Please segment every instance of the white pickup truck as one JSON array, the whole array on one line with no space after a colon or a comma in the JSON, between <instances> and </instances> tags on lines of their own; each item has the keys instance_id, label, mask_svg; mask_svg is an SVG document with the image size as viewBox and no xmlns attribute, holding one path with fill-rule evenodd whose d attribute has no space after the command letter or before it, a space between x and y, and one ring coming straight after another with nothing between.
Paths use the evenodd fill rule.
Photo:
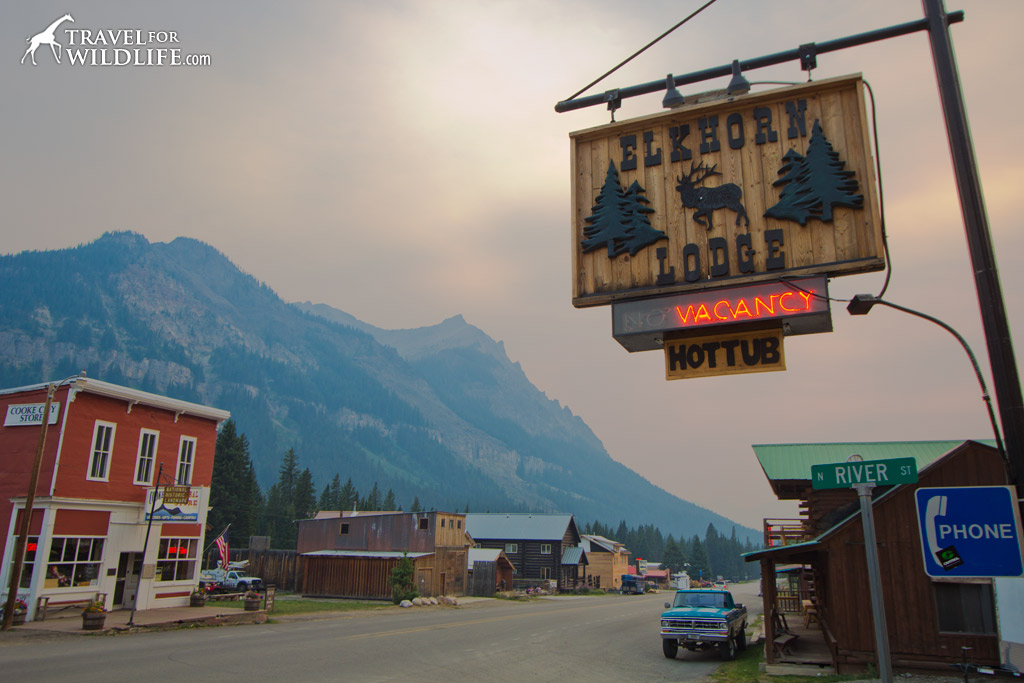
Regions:
<instances>
[{"instance_id":1,"label":"white pickup truck","mask_svg":"<svg viewBox=\"0 0 1024 683\"><path fill-rule=\"evenodd\" d=\"M200 585L206 587L212 592L243 592L250 589L257 591L262 590L262 581L259 577L248 576L245 571L235 570L212 569L201 572L200 577Z\"/></svg>"}]
</instances>

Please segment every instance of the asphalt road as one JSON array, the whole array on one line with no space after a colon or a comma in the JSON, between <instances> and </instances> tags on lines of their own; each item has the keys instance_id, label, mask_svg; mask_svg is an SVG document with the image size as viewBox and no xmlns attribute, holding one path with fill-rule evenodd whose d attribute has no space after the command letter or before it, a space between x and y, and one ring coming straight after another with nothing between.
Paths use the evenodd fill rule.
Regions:
<instances>
[{"instance_id":1,"label":"asphalt road","mask_svg":"<svg viewBox=\"0 0 1024 683\"><path fill-rule=\"evenodd\" d=\"M520 683L527 681L699 681L721 664L715 653L680 652L675 660L667 660L661 652L658 617L671 593L636 596L563 597L526 602L486 600L458 609L440 607L356 613L345 616L263 624L109 636L0 639L0 669L4 680L46 682L172 681L193 680L223 683L234 681L383 681L404 680L451 683L468 680ZM756 582L734 587L734 596L751 610L750 622L760 609Z\"/></svg>"}]
</instances>

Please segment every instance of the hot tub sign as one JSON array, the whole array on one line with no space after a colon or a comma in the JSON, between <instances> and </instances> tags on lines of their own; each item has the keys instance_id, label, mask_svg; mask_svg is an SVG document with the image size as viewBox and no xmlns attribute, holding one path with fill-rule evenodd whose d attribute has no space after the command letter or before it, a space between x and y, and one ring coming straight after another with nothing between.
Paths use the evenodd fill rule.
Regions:
<instances>
[{"instance_id":1,"label":"hot tub sign","mask_svg":"<svg viewBox=\"0 0 1024 683\"><path fill-rule=\"evenodd\" d=\"M574 259L573 304L579 307L798 275L833 275L877 270L885 266L873 192L874 178L863 112L863 95L859 75L679 109L573 134Z\"/></svg>"}]
</instances>

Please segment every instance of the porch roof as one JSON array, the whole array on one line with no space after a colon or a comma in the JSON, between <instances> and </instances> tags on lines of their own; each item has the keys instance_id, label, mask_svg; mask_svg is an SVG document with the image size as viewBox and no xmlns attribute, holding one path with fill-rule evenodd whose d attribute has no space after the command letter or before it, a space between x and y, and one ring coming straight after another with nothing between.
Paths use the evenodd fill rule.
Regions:
<instances>
[{"instance_id":1,"label":"porch roof","mask_svg":"<svg viewBox=\"0 0 1024 683\"><path fill-rule=\"evenodd\" d=\"M854 453L861 455L864 460L883 460L914 457L919 471L965 442L965 439L953 440L882 442L852 442L784 444L753 444L752 448L766 476L770 481L781 480L811 480L811 466L820 464L841 463ZM993 440L976 440L986 445L996 446Z\"/></svg>"}]
</instances>

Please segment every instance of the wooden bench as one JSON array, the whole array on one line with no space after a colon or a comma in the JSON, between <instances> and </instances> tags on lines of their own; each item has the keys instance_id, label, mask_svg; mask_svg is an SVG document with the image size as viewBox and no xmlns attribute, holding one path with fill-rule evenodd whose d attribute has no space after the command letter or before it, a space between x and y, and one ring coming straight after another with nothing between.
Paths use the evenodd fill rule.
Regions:
<instances>
[{"instance_id":1,"label":"wooden bench","mask_svg":"<svg viewBox=\"0 0 1024 683\"><path fill-rule=\"evenodd\" d=\"M773 643L777 656L780 657L787 655L792 655L791 648L793 644L798 638L797 634L787 633L782 633L773 639Z\"/></svg>"},{"instance_id":2,"label":"wooden bench","mask_svg":"<svg viewBox=\"0 0 1024 683\"><path fill-rule=\"evenodd\" d=\"M61 612L72 607L78 607L83 608L97 601L102 602L105 606L107 593L96 592L92 598L81 598L77 599L56 601L51 598L54 596L40 596L37 601L36 619L41 621L46 619L47 612L51 609L56 612Z\"/></svg>"}]
</instances>

